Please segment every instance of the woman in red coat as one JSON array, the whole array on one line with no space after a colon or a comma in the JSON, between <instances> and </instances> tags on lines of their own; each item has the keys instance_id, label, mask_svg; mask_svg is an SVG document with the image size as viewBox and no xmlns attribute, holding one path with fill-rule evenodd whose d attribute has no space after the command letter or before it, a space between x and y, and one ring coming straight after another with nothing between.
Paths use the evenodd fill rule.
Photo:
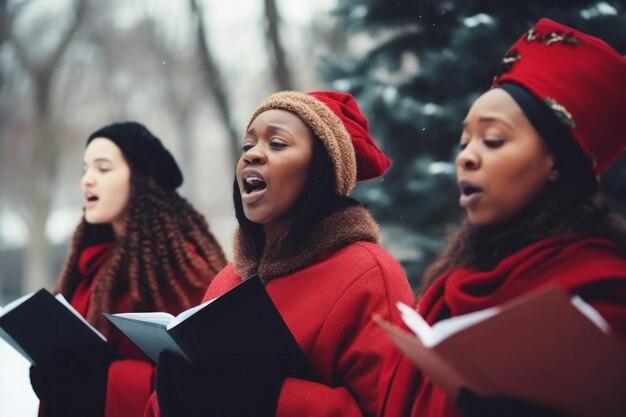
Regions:
<instances>
[{"instance_id":1,"label":"woman in red coat","mask_svg":"<svg viewBox=\"0 0 626 417\"><path fill-rule=\"evenodd\" d=\"M63 294L79 312L108 339L109 352L83 347L70 351L57 352L43 364L30 369L32 385L41 402L40 415L44 417L137 417L142 415L153 388L154 366L131 342L109 325L102 313L161 310L175 314L199 302L210 281L226 262L221 249L209 231L206 221L176 190L184 179L174 159L157 138L139 123L127 122L109 125L94 132L87 140L81 186L84 197L84 216L74 235L69 255L56 287L56 292Z\"/></svg>"},{"instance_id":2,"label":"woman in red coat","mask_svg":"<svg viewBox=\"0 0 626 417\"><path fill-rule=\"evenodd\" d=\"M626 343L626 227L624 221L612 213L602 199L597 179L626 148L626 131L622 125L626 115L626 60L603 41L544 18L517 41L508 52L490 90L476 100L465 118L456 162L461 205L466 211L466 217L459 229L452 235L445 250L425 275L425 289L416 310L431 324L443 319L496 306L549 283L556 284L570 293L580 295L608 321L615 335ZM558 410L550 410L514 399L481 399L469 392L451 399L405 358L396 352L386 363L381 385L382 416L399 417L514 416L542 416L557 415Z\"/></svg>"},{"instance_id":3,"label":"woman in red coat","mask_svg":"<svg viewBox=\"0 0 626 417\"><path fill-rule=\"evenodd\" d=\"M378 408L376 386L383 357L392 346L371 318L375 312L398 324L399 316L394 306L396 300L413 301L412 291L399 264L379 244L378 226L366 209L348 196L356 181L379 177L390 163L369 136L367 121L350 94L318 91L309 93L283 92L272 95L256 109L246 129L234 184L234 202L239 225L234 238L234 260L214 279L204 299L218 297L254 273L258 273L278 310L310 363L314 377L308 380L291 377L274 379L262 362L247 368L216 374L208 363L205 367L192 367L170 356L163 356L159 363L157 382L158 412L156 402L147 415L159 414L164 417L221 415L228 416L373 416Z\"/></svg>"}]
</instances>

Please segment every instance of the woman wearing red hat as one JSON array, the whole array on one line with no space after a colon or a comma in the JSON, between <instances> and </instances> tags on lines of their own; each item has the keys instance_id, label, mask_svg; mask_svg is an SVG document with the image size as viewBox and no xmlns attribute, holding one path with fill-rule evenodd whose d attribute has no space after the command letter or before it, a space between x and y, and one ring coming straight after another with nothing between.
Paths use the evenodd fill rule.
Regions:
<instances>
[{"instance_id":1,"label":"woman wearing red hat","mask_svg":"<svg viewBox=\"0 0 626 417\"><path fill-rule=\"evenodd\" d=\"M412 291L399 264L379 244L378 226L366 209L348 196L356 181L379 177L390 163L369 135L367 122L351 95L337 92L280 92L263 101L253 114L242 142L242 154L237 165L233 196L239 227L234 236L234 260L212 281L204 300L220 296L256 272L264 281L267 291L308 360L315 376L310 381L291 377L274 379L261 363L257 368L217 375L208 368L194 368L169 356L162 357L158 367L157 392L160 415L165 417L222 415L229 416L372 416L378 408L376 387L383 356L392 346L371 318L375 312L398 324L399 317L393 304L396 300L413 300Z\"/></svg>"},{"instance_id":2,"label":"woman wearing red hat","mask_svg":"<svg viewBox=\"0 0 626 417\"><path fill-rule=\"evenodd\" d=\"M466 218L449 240L445 250L424 275L424 291L416 309L430 325L443 319L493 307L550 283L555 284L572 294L578 294L595 308L611 325L613 333L626 342L626 223L610 211L598 190L598 177L626 148L626 130L621 126L626 117L626 82L626 60L603 41L547 19L542 19L513 45L506 55L492 88L474 102L464 121L456 163L461 205L466 211ZM557 416L559 411L513 399L479 398L468 392L451 399L397 351L384 367L380 393L383 405L380 415L397 417L516 416Z\"/></svg>"},{"instance_id":3,"label":"woman wearing red hat","mask_svg":"<svg viewBox=\"0 0 626 417\"><path fill-rule=\"evenodd\" d=\"M114 124L101 128L89 136L85 150L81 186L84 197L84 215L74 234L68 258L56 286L56 292L64 295L78 312L107 337L109 351L85 347L69 351L57 352L44 363L31 368L31 383L41 402L40 415L44 417L141 417L152 391L155 369L150 360L107 322L102 313L160 310L176 314L200 301L210 281L226 262L221 249L209 231L205 218L175 191L184 179L172 155L142 124L128 122Z\"/></svg>"}]
</instances>

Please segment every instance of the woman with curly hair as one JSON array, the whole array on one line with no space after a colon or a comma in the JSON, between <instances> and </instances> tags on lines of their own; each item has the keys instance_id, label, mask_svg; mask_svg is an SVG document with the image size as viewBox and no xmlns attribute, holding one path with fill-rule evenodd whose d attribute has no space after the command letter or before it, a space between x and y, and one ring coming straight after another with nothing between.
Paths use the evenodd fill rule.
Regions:
<instances>
[{"instance_id":1,"label":"woman with curly hair","mask_svg":"<svg viewBox=\"0 0 626 417\"><path fill-rule=\"evenodd\" d=\"M158 310L176 314L198 303L211 280L225 264L225 258L219 245L210 232L205 218L175 190L183 181L182 173L169 151L141 123L125 122L106 126L91 134L87 141L81 187L84 198L84 215L74 234L69 255L56 286L56 292L64 295L85 319L107 337L109 350L105 351L83 347L54 354L42 364L31 368L31 383L41 402L40 413L41 417L134 417L141 416L153 388L154 366L134 345L111 326L102 313Z\"/></svg>"},{"instance_id":2,"label":"woman with curly hair","mask_svg":"<svg viewBox=\"0 0 626 417\"><path fill-rule=\"evenodd\" d=\"M423 293L416 309L429 324L496 306L549 285L556 285L569 294L578 295L595 308L609 324L614 335L626 343L626 222L609 209L600 190L599 177L626 149L626 136L623 126L626 113L626 59L602 40L548 19L542 19L513 45L505 57L491 89L475 100L463 122L456 164L461 206L466 210L466 218L449 240L445 250L425 274ZM393 417L489 417L494 416L533 417L561 416L567 412L556 404L532 404L516 398L481 398L463 388L456 398L449 396L399 352L394 352L384 368L380 394L383 407L379 415ZM559 389L567 390L571 382L562 380ZM555 347L552 354L556 357L567 352ZM499 340L489 340L493 345L498 346ZM583 415L595 415L592 409Z\"/></svg>"}]
</instances>

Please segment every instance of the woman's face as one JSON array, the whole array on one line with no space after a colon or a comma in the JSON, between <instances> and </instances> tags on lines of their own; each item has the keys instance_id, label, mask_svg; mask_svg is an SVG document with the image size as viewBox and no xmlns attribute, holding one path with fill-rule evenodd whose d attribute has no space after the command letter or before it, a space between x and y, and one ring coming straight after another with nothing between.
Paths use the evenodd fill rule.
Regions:
<instances>
[{"instance_id":1,"label":"woman's face","mask_svg":"<svg viewBox=\"0 0 626 417\"><path fill-rule=\"evenodd\" d=\"M308 169L313 155L314 136L309 127L294 114L283 110L268 110L258 115L251 124L243 139L242 154L236 166L236 180L240 189L244 213L248 220L262 225L267 236L286 232L291 222L293 210L302 193L306 183Z\"/></svg>"},{"instance_id":2,"label":"woman's face","mask_svg":"<svg viewBox=\"0 0 626 417\"><path fill-rule=\"evenodd\" d=\"M107 138L100 137L92 140L87 147L84 154L83 173L81 181L81 188L84 198L85 219L88 223L97 224L111 223L117 236L122 235L124 224L124 218L130 197L130 187L131 170L119 147Z\"/></svg>"},{"instance_id":3,"label":"woman's face","mask_svg":"<svg viewBox=\"0 0 626 417\"><path fill-rule=\"evenodd\" d=\"M554 157L521 109L508 93L501 89L492 89L477 99L470 109L463 124L463 130L460 142L461 150L456 159L458 185L461 192L460 205L466 209L470 223L477 225L489 225L505 222L517 214L531 202L543 189L548 181L557 179L558 173L554 167Z\"/></svg>"}]
</instances>

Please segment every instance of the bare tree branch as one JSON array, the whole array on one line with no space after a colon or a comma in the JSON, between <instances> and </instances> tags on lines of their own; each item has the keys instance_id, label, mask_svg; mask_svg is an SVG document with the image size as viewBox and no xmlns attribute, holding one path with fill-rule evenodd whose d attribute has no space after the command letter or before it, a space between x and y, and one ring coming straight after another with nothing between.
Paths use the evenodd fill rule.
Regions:
<instances>
[{"instance_id":1,"label":"bare tree branch","mask_svg":"<svg viewBox=\"0 0 626 417\"><path fill-rule=\"evenodd\" d=\"M48 72L53 72L55 68L57 68L59 62L63 54L67 48L83 19L86 12L86 0L75 0L76 4L73 22L71 26L67 29L59 43L47 61L42 66L41 71Z\"/></svg>"},{"instance_id":2,"label":"bare tree branch","mask_svg":"<svg viewBox=\"0 0 626 417\"><path fill-rule=\"evenodd\" d=\"M8 37L13 45L16 54L21 63L31 74L36 75L44 74L54 72L63 54L71 41L72 37L78 28L83 18L86 11L86 0L75 0L76 6L74 9L74 15L72 24L64 33L59 43L54 49L48 58L38 63L30 59L26 45L13 33L13 23L15 18L19 12L19 8L11 17L7 12L5 24L3 26L8 33ZM1 0L5 2L8 0Z\"/></svg>"}]
</instances>

